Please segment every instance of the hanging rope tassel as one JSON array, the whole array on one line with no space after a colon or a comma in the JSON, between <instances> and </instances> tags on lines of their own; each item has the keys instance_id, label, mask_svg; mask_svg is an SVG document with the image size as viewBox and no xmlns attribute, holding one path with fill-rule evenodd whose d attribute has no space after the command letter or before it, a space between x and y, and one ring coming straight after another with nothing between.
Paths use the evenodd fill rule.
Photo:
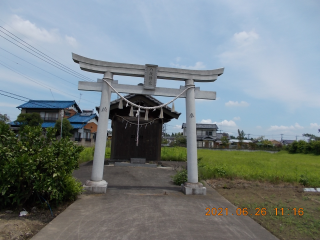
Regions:
<instances>
[{"instance_id":1,"label":"hanging rope tassel","mask_svg":"<svg viewBox=\"0 0 320 240\"><path fill-rule=\"evenodd\" d=\"M163 108L161 108L160 114L159 118L163 118Z\"/></svg>"},{"instance_id":2,"label":"hanging rope tassel","mask_svg":"<svg viewBox=\"0 0 320 240\"><path fill-rule=\"evenodd\" d=\"M148 120L148 116L149 110L147 109L145 113L145 116L144 120Z\"/></svg>"},{"instance_id":3,"label":"hanging rope tassel","mask_svg":"<svg viewBox=\"0 0 320 240\"><path fill-rule=\"evenodd\" d=\"M124 100L120 99L119 106L118 107L119 109L123 109L123 101Z\"/></svg>"},{"instance_id":4,"label":"hanging rope tassel","mask_svg":"<svg viewBox=\"0 0 320 240\"><path fill-rule=\"evenodd\" d=\"M138 122L137 129L137 133L136 146L138 146L139 140L139 125L140 111L140 107L137 112Z\"/></svg>"},{"instance_id":5,"label":"hanging rope tassel","mask_svg":"<svg viewBox=\"0 0 320 240\"><path fill-rule=\"evenodd\" d=\"M129 116L131 117L135 116L133 114L133 107L132 105L130 111Z\"/></svg>"},{"instance_id":6,"label":"hanging rope tassel","mask_svg":"<svg viewBox=\"0 0 320 240\"><path fill-rule=\"evenodd\" d=\"M173 101L172 104L171 112L175 112L175 108L174 103Z\"/></svg>"}]
</instances>

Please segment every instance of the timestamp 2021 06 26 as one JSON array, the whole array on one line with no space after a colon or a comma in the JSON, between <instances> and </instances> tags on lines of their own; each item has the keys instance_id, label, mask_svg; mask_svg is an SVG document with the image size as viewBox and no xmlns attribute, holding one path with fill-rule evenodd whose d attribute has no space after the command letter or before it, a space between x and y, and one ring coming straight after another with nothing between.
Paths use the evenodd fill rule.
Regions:
<instances>
[{"instance_id":1,"label":"timestamp 2021 06 26","mask_svg":"<svg viewBox=\"0 0 320 240\"><path fill-rule=\"evenodd\" d=\"M266 208L255 208L255 209L254 213L249 213L249 212L248 208L237 208L235 212L236 213L233 213L229 212L228 208L206 208L206 216L223 216L234 215L238 216L242 215L245 216L249 215L262 216L266 216L268 212ZM287 208L275 208L271 211L276 215L282 215L280 216L289 215L296 215L303 216L304 212L303 213L303 208L291 208L293 209Z\"/></svg>"}]
</instances>

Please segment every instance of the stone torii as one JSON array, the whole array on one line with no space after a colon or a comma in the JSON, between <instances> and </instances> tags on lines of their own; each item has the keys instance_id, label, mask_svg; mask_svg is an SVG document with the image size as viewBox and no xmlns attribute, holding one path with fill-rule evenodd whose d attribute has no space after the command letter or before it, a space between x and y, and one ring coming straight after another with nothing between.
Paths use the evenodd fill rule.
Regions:
<instances>
[{"instance_id":1,"label":"stone torii","mask_svg":"<svg viewBox=\"0 0 320 240\"><path fill-rule=\"evenodd\" d=\"M182 191L186 194L193 194L206 195L206 189L202 184L198 182L198 175L197 156L195 99L205 99L216 100L216 92L206 91L200 91L199 87L194 88L194 82L213 82L224 72L224 68L209 70L194 70L160 67L150 64L142 65L119 63L96 60L88 58L72 53L73 61L79 64L82 70L90 72L104 74L103 79L96 82L79 81L78 86L78 90L95 91L100 91L101 95L100 110L92 172L91 179L87 181L84 187L94 192L106 193L107 183L103 178L105 150L107 134L110 105L111 92L114 92L104 80L105 80L116 90L120 93L126 93L161 96L176 97L186 88L191 87L179 97L186 99L187 153L187 160L188 182L182 186ZM144 86L139 86L118 84L118 81L113 80L113 75L118 75L138 77L144 78ZM181 86L179 89L156 87L156 83L157 79L174 80L185 81L185 86Z\"/></svg>"}]
</instances>

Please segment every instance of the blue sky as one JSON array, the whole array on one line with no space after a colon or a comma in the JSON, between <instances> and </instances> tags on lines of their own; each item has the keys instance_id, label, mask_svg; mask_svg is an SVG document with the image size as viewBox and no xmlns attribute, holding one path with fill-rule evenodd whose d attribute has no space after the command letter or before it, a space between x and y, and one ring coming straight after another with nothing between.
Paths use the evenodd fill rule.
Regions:
<instances>
[{"instance_id":1,"label":"blue sky","mask_svg":"<svg viewBox=\"0 0 320 240\"><path fill-rule=\"evenodd\" d=\"M78 64L74 63L71 57L72 52L91 58L108 61L137 64L156 64L162 67L170 67L194 69L213 69L224 67L224 73L214 83L197 83L201 90L216 91L218 99L213 101L203 100L196 100L196 119L198 123L216 123L221 130L236 136L238 128L254 138L262 135L269 139L280 139L280 133L286 139L304 139L301 134L308 133L319 135L320 123L320 81L318 81L320 74L320 4L319 0L289 1L220 0L214 1L123 1L17 1L0 1L0 25L28 43L70 68L95 81L103 75L81 71ZM35 57L0 36L0 90L10 92L30 99L53 100L75 100L80 103L81 109L92 109L100 103L100 93L76 90L79 79L58 69ZM17 106L24 102L0 95L0 113L9 115L11 120L15 120L19 113ZM168 123L167 132L179 132L185 119L185 99L178 99L175 103L176 110L181 112L180 118ZM119 83L136 85L144 80L140 78L114 76ZM184 83L179 81L158 80L157 86L177 88ZM172 98L156 97L164 103ZM1 36L7 37L4 33L0 32Z\"/></svg>"}]
</instances>

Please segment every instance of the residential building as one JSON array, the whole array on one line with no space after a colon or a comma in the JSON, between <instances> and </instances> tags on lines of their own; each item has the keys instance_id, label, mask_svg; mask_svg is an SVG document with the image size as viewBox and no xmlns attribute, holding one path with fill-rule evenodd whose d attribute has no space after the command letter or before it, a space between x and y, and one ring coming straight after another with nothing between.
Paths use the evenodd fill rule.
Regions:
<instances>
[{"instance_id":1,"label":"residential building","mask_svg":"<svg viewBox=\"0 0 320 240\"><path fill-rule=\"evenodd\" d=\"M54 127L57 120L61 119L61 112L63 111L64 118L68 119L74 129L72 139L80 143L81 145L88 146L94 145L95 136L96 130L97 132L98 116L91 110L83 110L83 112L75 101L68 101L34 100L30 100L30 101L21 105L17 107L23 113L39 113L44 122L41 124L42 128ZM18 131L19 127L19 123L15 122L10 122L11 130Z\"/></svg>"},{"instance_id":2,"label":"residential building","mask_svg":"<svg viewBox=\"0 0 320 240\"><path fill-rule=\"evenodd\" d=\"M226 133L217 133L218 128L216 124L208 124L196 123L197 144L198 149L199 148L215 148L220 146L222 137L225 136L229 139L230 139L229 135ZM187 137L186 125L184 122L182 125L183 132L183 136Z\"/></svg>"},{"instance_id":3,"label":"residential building","mask_svg":"<svg viewBox=\"0 0 320 240\"><path fill-rule=\"evenodd\" d=\"M281 143L285 146L292 144L295 140L282 140Z\"/></svg>"}]
</instances>

